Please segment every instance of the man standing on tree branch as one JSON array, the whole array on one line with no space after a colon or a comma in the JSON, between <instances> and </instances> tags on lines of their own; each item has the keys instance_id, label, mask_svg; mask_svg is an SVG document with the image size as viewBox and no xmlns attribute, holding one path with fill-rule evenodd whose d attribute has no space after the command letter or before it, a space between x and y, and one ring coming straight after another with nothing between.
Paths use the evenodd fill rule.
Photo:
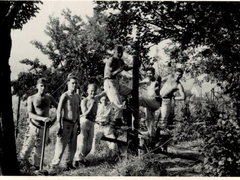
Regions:
<instances>
[{"instance_id":1,"label":"man standing on tree branch","mask_svg":"<svg viewBox=\"0 0 240 180\"><path fill-rule=\"evenodd\" d=\"M122 112L125 107L125 102L122 102L121 98L121 94L122 96L126 96L131 93L131 89L124 85L120 84L117 76L120 73L124 70L128 71L129 70L133 68L125 64L122 58L124 49L123 50L123 46L119 45L117 45L114 50L114 55L111 59L106 62L104 72L104 90L106 93L115 110L115 114L114 121L110 124L114 127L118 127L123 125L121 117L122 117Z\"/></svg>"}]
</instances>

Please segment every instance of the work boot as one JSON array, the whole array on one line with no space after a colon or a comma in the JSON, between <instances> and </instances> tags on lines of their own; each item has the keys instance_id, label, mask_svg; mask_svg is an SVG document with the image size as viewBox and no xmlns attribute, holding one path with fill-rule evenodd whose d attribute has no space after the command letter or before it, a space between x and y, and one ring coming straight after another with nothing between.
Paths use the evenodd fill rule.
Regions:
<instances>
[{"instance_id":1,"label":"work boot","mask_svg":"<svg viewBox=\"0 0 240 180\"><path fill-rule=\"evenodd\" d=\"M59 166L53 165L49 165L48 168L48 174L51 175L56 175L57 173L57 167Z\"/></svg>"},{"instance_id":2,"label":"work boot","mask_svg":"<svg viewBox=\"0 0 240 180\"><path fill-rule=\"evenodd\" d=\"M75 170L77 168L75 167L71 164L67 164L64 169L67 171L71 170Z\"/></svg>"},{"instance_id":3,"label":"work boot","mask_svg":"<svg viewBox=\"0 0 240 180\"><path fill-rule=\"evenodd\" d=\"M39 170L41 168L39 166L33 165L30 167L30 170L35 171L35 170Z\"/></svg>"},{"instance_id":4,"label":"work boot","mask_svg":"<svg viewBox=\"0 0 240 180\"><path fill-rule=\"evenodd\" d=\"M89 166L89 162L85 159L81 159L83 160L75 161L74 166L77 168L81 167L85 167Z\"/></svg>"}]
</instances>

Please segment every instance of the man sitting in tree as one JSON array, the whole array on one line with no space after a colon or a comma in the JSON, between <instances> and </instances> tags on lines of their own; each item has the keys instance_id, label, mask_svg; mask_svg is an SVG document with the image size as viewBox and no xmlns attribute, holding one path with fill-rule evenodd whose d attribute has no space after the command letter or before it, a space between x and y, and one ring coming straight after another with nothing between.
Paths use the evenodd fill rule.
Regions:
<instances>
[{"instance_id":1,"label":"man sitting in tree","mask_svg":"<svg viewBox=\"0 0 240 180\"><path fill-rule=\"evenodd\" d=\"M121 45L117 45L114 51L114 55L111 59L106 62L104 72L104 90L106 93L110 101L113 105L115 109L115 114L114 121L110 122L113 127L121 126L123 125L122 118L122 112L125 107L125 102L122 102L121 97L122 96L126 96L130 94L131 93L131 89L124 85L120 83L118 78L117 75L124 70L128 71L129 70L133 68L125 64L122 58L124 50L122 46Z\"/></svg>"}]
</instances>

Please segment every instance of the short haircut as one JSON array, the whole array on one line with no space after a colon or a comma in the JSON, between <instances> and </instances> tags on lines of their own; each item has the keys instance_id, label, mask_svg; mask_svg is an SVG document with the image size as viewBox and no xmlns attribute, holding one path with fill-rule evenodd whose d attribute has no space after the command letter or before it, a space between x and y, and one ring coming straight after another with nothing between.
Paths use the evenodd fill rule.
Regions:
<instances>
[{"instance_id":1,"label":"short haircut","mask_svg":"<svg viewBox=\"0 0 240 180\"><path fill-rule=\"evenodd\" d=\"M155 68L151 67L149 67L144 70L146 71L151 71L154 75L155 73Z\"/></svg>"},{"instance_id":2,"label":"short haircut","mask_svg":"<svg viewBox=\"0 0 240 180\"><path fill-rule=\"evenodd\" d=\"M177 68L176 70L175 68L175 72L179 72L179 73L183 74L184 72L181 68Z\"/></svg>"},{"instance_id":3,"label":"short haircut","mask_svg":"<svg viewBox=\"0 0 240 180\"><path fill-rule=\"evenodd\" d=\"M47 80L44 78L40 78L37 80L37 84L47 84Z\"/></svg>"},{"instance_id":4,"label":"short haircut","mask_svg":"<svg viewBox=\"0 0 240 180\"><path fill-rule=\"evenodd\" d=\"M123 46L119 44L115 46L115 51L119 52L119 51L123 52L124 50Z\"/></svg>"},{"instance_id":5,"label":"short haircut","mask_svg":"<svg viewBox=\"0 0 240 180\"><path fill-rule=\"evenodd\" d=\"M96 91L97 88L95 84L93 83L89 84L88 85L87 91L88 90L91 88L94 88Z\"/></svg>"},{"instance_id":6,"label":"short haircut","mask_svg":"<svg viewBox=\"0 0 240 180\"><path fill-rule=\"evenodd\" d=\"M108 102L109 100L109 99L107 95L105 95L100 98L100 102L101 104L101 99L105 97Z\"/></svg>"},{"instance_id":7,"label":"short haircut","mask_svg":"<svg viewBox=\"0 0 240 180\"><path fill-rule=\"evenodd\" d=\"M72 79L78 80L77 76L73 75L75 74L70 73L67 77L67 81L70 81Z\"/></svg>"}]
</instances>

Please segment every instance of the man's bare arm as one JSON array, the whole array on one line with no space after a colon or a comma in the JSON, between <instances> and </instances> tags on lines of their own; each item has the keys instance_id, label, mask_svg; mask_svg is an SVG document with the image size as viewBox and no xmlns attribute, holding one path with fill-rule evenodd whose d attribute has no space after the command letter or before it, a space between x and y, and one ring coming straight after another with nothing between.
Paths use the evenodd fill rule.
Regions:
<instances>
[{"instance_id":1,"label":"man's bare arm","mask_svg":"<svg viewBox=\"0 0 240 180\"><path fill-rule=\"evenodd\" d=\"M185 100L185 96L184 89L182 85L182 84L179 83L178 87L180 96L178 96L173 99L177 100Z\"/></svg>"},{"instance_id":2,"label":"man's bare arm","mask_svg":"<svg viewBox=\"0 0 240 180\"><path fill-rule=\"evenodd\" d=\"M90 106L88 108L87 105L87 101L88 103L87 99L83 99L81 102L81 104L82 116L87 116L91 111L95 102L96 101L92 99L90 102L91 102Z\"/></svg>"},{"instance_id":3,"label":"man's bare arm","mask_svg":"<svg viewBox=\"0 0 240 180\"><path fill-rule=\"evenodd\" d=\"M101 99L101 97L106 96L106 92L104 91L96 95L95 96L95 100L97 101Z\"/></svg>"},{"instance_id":4,"label":"man's bare arm","mask_svg":"<svg viewBox=\"0 0 240 180\"><path fill-rule=\"evenodd\" d=\"M143 80L139 82L139 85L142 85L146 84L150 81L149 78L144 78Z\"/></svg>"},{"instance_id":5,"label":"man's bare arm","mask_svg":"<svg viewBox=\"0 0 240 180\"><path fill-rule=\"evenodd\" d=\"M63 94L62 94L61 98L60 96L59 104L58 104L56 116L57 116L57 123L58 121L61 129L63 127L62 116L62 108L65 106L63 106L66 100L66 98L67 98L65 93Z\"/></svg>"}]
</instances>

